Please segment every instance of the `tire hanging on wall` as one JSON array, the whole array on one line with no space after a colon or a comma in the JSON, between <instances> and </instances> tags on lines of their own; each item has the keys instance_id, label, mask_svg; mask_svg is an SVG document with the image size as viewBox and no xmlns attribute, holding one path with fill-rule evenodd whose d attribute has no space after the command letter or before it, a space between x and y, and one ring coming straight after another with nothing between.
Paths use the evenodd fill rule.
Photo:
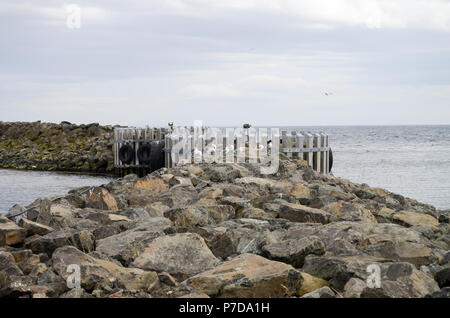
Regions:
<instances>
[{"instance_id":1,"label":"tire hanging on wall","mask_svg":"<svg viewBox=\"0 0 450 318\"><path fill-rule=\"evenodd\" d=\"M130 145L126 144L124 146L123 144L119 150L119 157L120 161L125 164L129 164L133 161L135 156L134 151L134 150Z\"/></svg>"},{"instance_id":2,"label":"tire hanging on wall","mask_svg":"<svg viewBox=\"0 0 450 318\"><path fill-rule=\"evenodd\" d=\"M151 148L150 159L151 163L150 166L151 172L155 171L165 166L165 151L164 153L165 141L163 140L156 140L151 142Z\"/></svg>"},{"instance_id":3,"label":"tire hanging on wall","mask_svg":"<svg viewBox=\"0 0 450 318\"><path fill-rule=\"evenodd\" d=\"M152 148L151 144L144 144L139 146L137 153L137 156L140 164L150 164L151 162L151 156Z\"/></svg>"},{"instance_id":4,"label":"tire hanging on wall","mask_svg":"<svg viewBox=\"0 0 450 318\"><path fill-rule=\"evenodd\" d=\"M329 154L329 172L331 172L333 165L333 153L331 148L330 147Z\"/></svg>"}]
</instances>

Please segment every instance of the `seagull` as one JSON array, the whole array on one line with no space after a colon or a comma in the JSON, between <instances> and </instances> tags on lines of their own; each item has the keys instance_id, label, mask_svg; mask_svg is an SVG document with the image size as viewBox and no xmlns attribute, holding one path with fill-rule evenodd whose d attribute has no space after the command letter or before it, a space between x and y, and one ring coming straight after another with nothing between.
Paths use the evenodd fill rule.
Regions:
<instances>
[{"instance_id":1,"label":"seagull","mask_svg":"<svg viewBox=\"0 0 450 318\"><path fill-rule=\"evenodd\" d=\"M324 94L327 96L332 95L334 94L331 92L325 92Z\"/></svg>"}]
</instances>

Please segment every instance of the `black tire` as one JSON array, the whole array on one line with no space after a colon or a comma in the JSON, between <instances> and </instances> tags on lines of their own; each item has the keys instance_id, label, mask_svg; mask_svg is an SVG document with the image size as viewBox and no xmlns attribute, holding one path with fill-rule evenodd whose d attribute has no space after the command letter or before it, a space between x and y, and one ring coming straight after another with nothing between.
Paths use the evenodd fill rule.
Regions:
<instances>
[{"instance_id":1,"label":"black tire","mask_svg":"<svg viewBox=\"0 0 450 318\"><path fill-rule=\"evenodd\" d=\"M151 151L152 149L151 144L143 144L142 146L141 144L137 151L137 156L140 164L150 164L151 162Z\"/></svg>"},{"instance_id":2,"label":"black tire","mask_svg":"<svg viewBox=\"0 0 450 318\"><path fill-rule=\"evenodd\" d=\"M151 172L155 171L165 166L165 151L164 153L165 141L163 140L159 140L155 141L151 142L150 164L150 168Z\"/></svg>"},{"instance_id":3,"label":"black tire","mask_svg":"<svg viewBox=\"0 0 450 318\"><path fill-rule=\"evenodd\" d=\"M126 144L125 143L119 150L119 158L121 162L125 164L129 164L133 161L135 157L134 150L130 145Z\"/></svg>"},{"instance_id":4,"label":"black tire","mask_svg":"<svg viewBox=\"0 0 450 318\"><path fill-rule=\"evenodd\" d=\"M331 148L330 147L329 154L329 172L331 172L333 165L333 153Z\"/></svg>"}]
</instances>

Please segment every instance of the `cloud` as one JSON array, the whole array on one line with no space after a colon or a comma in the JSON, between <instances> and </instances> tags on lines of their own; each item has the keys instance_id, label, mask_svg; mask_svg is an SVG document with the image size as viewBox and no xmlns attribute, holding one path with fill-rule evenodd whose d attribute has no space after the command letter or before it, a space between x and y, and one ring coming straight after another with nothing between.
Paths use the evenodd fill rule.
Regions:
<instances>
[{"instance_id":1,"label":"cloud","mask_svg":"<svg viewBox=\"0 0 450 318\"><path fill-rule=\"evenodd\" d=\"M209 98L232 98L239 97L240 93L230 85L224 84L189 84L179 92L184 95L188 98L194 99Z\"/></svg>"},{"instance_id":2,"label":"cloud","mask_svg":"<svg viewBox=\"0 0 450 318\"><path fill-rule=\"evenodd\" d=\"M90 122L133 124L166 124L168 119L189 124L195 119L202 119L210 125L237 125L240 120L264 125L301 124L434 123L449 123L450 78L449 1L413 0L372 1L318 0L305 1L291 0L154 0L145 2L138 0L76 0L82 11L80 30L67 29L65 5L72 2L43 0L0 2L0 52L0 120L34 120ZM333 96L326 96L323 92L333 92Z\"/></svg>"},{"instance_id":3,"label":"cloud","mask_svg":"<svg viewBox=\"0 0 450 318\"><path fill-rule=\"evenodd\" d=\"M218 0L214 1L206 0L168 0L166 4L179 13L202 15L198 12L212 11L214 15L223 10L257 12L269 12L300 17L312 21L320 21L320 23L310 25L332 26L351 26L358 25L370 28L399 28L412 27L443 30L450 31L450 3L445 0L329 0L309 0L305 1L291 0Z\"/></svg>"}]
</instances>

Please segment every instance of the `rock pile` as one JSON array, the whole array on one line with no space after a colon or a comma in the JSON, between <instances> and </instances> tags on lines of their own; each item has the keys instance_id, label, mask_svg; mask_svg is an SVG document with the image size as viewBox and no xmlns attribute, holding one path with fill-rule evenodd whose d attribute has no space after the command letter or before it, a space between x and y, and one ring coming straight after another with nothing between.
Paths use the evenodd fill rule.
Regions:
<instances>
[{"instance_id":1,"label":"rock pile","mask_svg":"<svg viewBox=\"0 0 450 318\"><path fill-rule=\"evenodd\" d=\"M5 168L46 170L71 171L105 173L113 172L114 168L112 148L113 138L113 126L101 126L97 123L78 125L63 121L59 124L39 122L0 122L0 167Z\"/></svg>"},{"instance_id":2,"label":"rock pile","mask_svg":"<svg viewBox=\"0 0 450 318\"><path fill-rule=\"evenodd\" d=\"M251 164L207 164L158 170L144 178L129 175L88 191L83 188L73 190L59 200L39 199L31 205L40 206L12 220L0 216L0 297L303 297L307 298L350 297L448 297L450 293L450 236L449 211L440 211L429 205L380 189L315 172L302 161L280 159L280 170L274 175L264 176ZM72 278L74 264L80 267L80 287L67 284Z\"/></svg>"}]
</instances>

